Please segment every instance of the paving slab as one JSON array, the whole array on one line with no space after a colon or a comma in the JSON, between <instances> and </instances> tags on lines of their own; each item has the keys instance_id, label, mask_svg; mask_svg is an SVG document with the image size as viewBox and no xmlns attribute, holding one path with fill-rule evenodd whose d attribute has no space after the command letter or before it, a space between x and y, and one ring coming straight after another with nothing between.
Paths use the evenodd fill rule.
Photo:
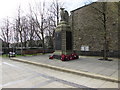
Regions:
<instances>
[{"instance_id":1,"label":"paving slab","mask_svg":"<svg viewBox=\"0 0 120 90\"><path fill-rule=\"evenodd\" d=\"M95 75L99 75L98 76L100 75L104 77L114 78L114 79L118 80L118 73L117 73L119 69L118 67L118 63L120 60L113 58L113 61L107 61L97 60L101 57L90 57L80 56L80 58L76 60L67 61L63 61L55 59L49 59L50 54L47 54L43 55L31 56L27 57L29 56L25 56L14 58L11 59L15 59L13 60L18 59L29 61L27 62L41 63L46 65L50 65L54 67L55 65L55 67L59 67L72 70L85 72L88 73Z\"/></svg>"},{"instance_id":2,"label":"paving slab","mask_svg":"<svg viewBox=\"0 0 120 90\"><path fill-rule=\"evenodd\" d=\"M113 89L114 90L114 88L118 87L119 87L117 83L107 82L104 83L104 84L99 87L102 88L113 88ZM119 90L119 89L118 88L118 90Z\"/></svg>"}]
</instances>

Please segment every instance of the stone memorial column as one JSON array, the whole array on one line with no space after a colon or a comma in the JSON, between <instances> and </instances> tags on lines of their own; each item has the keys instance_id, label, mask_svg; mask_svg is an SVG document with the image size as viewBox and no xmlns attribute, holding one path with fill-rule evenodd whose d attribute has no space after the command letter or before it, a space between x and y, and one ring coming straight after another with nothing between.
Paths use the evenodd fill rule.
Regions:
<instances>
[{"instance_id":1,"label":"stone memorial column","mask_svg":"<svg viewBox=\"0 0 120 90\"><path fill-rule=\"evenodd\" d=\"M69 18L68 12L65 10L63 9L65 8L61 8L61 12L60 13L61 17L61 21L60 22L56 28L55 33L55 47L54 58L59 59L60 59L60 58L62 54L67 55L73 54L72 53L72 34L70 26L68 22Z\"/></svg>"}]
</instances>

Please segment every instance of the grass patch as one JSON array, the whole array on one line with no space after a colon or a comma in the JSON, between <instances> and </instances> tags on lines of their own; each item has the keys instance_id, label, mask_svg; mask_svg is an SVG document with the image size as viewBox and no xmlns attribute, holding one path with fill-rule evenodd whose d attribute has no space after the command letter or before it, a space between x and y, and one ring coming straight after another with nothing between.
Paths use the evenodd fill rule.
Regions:
<instances>
[{"instance_id":1,"label":"grass patch","mask_svg":"<svg viewBox=\"0 0 120 90\"><path fill-rule=\"evenodd\" d=\"M5 53L4 55L0 55L0 57L7 57L7 55Z\"/></svg>"}]
</instances>

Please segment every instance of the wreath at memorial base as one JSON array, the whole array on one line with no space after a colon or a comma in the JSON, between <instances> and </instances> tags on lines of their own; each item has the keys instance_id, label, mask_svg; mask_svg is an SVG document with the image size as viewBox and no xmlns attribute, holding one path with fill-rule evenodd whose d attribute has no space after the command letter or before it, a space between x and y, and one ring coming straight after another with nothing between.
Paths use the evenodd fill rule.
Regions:
<instances>
[{"instance_id":1,"label":"wreath at memorial base","mask_svg":"<svg viewBox=\"0 0 120 90\"><path fill-rule=\"evenodd\" d=\"M79 58L79 56L75 53L68 55L62 54L60 60L63 61L74 60ZM49 59L54 59L54 55L52 56L50 56Z\"/></svg>"}]
</instances>

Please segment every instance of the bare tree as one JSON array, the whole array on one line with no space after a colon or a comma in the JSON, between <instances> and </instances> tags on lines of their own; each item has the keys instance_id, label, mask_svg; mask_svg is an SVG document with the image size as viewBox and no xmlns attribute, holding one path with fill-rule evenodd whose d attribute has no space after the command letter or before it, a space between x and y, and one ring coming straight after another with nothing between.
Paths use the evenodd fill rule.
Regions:
<instances>
[{"instance_id":1,"label":"bare tree","mask_svg":"<svg viewBox=\"0 0 120 90\"><path fill-rule=\"evenodd\" d=\"M34 12L34 14L35 18L31 18L34 20L35 26L34 28L35 30L36 35L38 36L40 40L42 40L43 54L45 53L45 42L44 44L45 33L44 33L46 29L48 26L46 25L47 21L46 23L46 17L47 17L45 8L46 8L45 2L42 2L40 6L42 7L37 7L39 11L38 10L38 14Z\"/></svg>"},{"instance_id":2,"label":"bare tree","mask_svg":"<svg viewBox=\"0 0 120 90\"><path fill-rule=\"evenodd\" d=\"M3 40L6 44L5 47L7 47L7 52L8 50L7 54L9 51L9 45L11 38L10 24L10 23L8 19L9 18L5 19L3 26L1 28L1 34L2 32L1 36Z\"/></svg>"},{"instance_id":3,"label":"bare tree","mask_svg":"<svg viewBox=\"0 0 120 90\"><path fill-rule=\"evenodd\" d=\"M22 16L21 10L20 6L19 6L17 18L13 20L16 20L12 23L13 25L11 30L15 31L14 32L14 37L13 35L14 41L15 43L16 41L16 46L19 47L20 45L21 49L21 55L23 52L23 47L26 47L26 43L28 39L29 40L31 47L35 45L32 45L34 40L38 40L42 41L43 53L45 53L45 39L44 41L46 34L45 32L49 33L48 34L48 36L54 37L55 27L58 25L59 21L59 10L61 6L61 4L57 1L59 0L54 0L50 6L49 11L48 9L48 5L47 7L45 2L42 2L38 5L36 5L36 11L37 9L36 13L34 9L33 11L30 5L30 11L29 15L25 16ZM10 37L9 36L10 34L9 30L10 32L9 25L9 20L6 20L6 26L5 26L1 28L2 32L2 36L4 40L4 41L9 42ZM53 39L52 37L51 39ZM9 48L9 45L8 46Z\"/></svg>"},{"instance_id":4,"label":"bare tree","mask_svg":"<svg viewBox=\"0 0 120 90\"><path fill-rule=\"evenodd\" d=\"M17 31L20 38L21 50L21 56L23 53L23 36L22 31L23 33L23 27L21 23L21 9L19 5L17 20L16 18L16 33Z\"/></svg>"},{"instance_id":5,"label":"bare tree","mask_svg":"<svg viewBox=\"0 0 120 90\"><path fill-rule=\"evenodd\" d=\"M48 23L47 21L48 26L47 33L49 37L50 35L50 41L53 43L51 43L54 49L54 39L55 29L59 23L60 19L60 7L61 9L63 7L63 3L60 3L59 0L53 0L52 4L51 4L49 9L48 10L48 18L47 19ZM52 37L52 38L51 39L51 37Z\"/></svg>"},{"instance_id":6,"label":"bare tree","mask_svg":"<svg viewBox=\"0 0 120 90\"><path fill-rule=\"evenodd\" d=\"M60 21L60 8L62 8L63 7L63 3L59 2L59 0L53 0L52 4L50 5L50 8L48 10L49 11L49 19L51 20L51 22L54 22L52 24L54 24L54 27L56 27L59 24L59 21ZM53 26L53 25L52 26Z\"/></svg>"},{"instance_id":7,"label":"bare tree","mask_svg":"<svg viewBox=\"0 0 120 90\"><path fill-rule=\"evenodd\" d=\"M26 17L27 16L25 16L21 18L21 22L22 32L23 41L23 45L26 49L26 45L28 38L28 21Z\"/></svg>"},{"instance_id":8,"label":"bare tree","mask_svg":"<svg viewBox=\"0 0 120 90\"><path fill-rule=\"evenodd\" d=\"M107 29L107 21L109 17L107 16L108 14L108 10L107 3L109 2L97 2L101 4L101 8L97 7L98 6L91 5L91 6L94 10L98 12L98 16L101 18L95 19L99 22L100 22L103 27L103 31L104 29L103 34L103 39L104 39L103 43L104 41L103 46L103 60L108 60L108 56L109 46L109 39ZM114 11L113 13L115 13ZM117 4L116 3L116 5L117 5Z\"/></svg>"},{"instance_id":9,"label":"bare tree","mask_svg":"<svg viewBox=\"0 0 120 90\"><path fill-rule=\"evenodd\" d=\"M59 22L59 10L60 10L60 4L58 0L53 0L52 4L50 5L50 9L49 10L51 14L54 14L52 15L53 17L51 20L53 19L53 22L57 22L55 24L58 25ZM54 18L54 19L53 18ZM56 19L56 20L55 20Z\"/></svg>"},{"instance_id":10,"label":"bare tree","mask_svg":"<svg viewBox=\"0 0 120 90\"><path fill-rule=\"evenodd\" d=\"M16 49L18 47L19 39L21 38L19 38L18 25L18 21L15 17L13 24L14 37L14 41L15 43L14 42Z\"/></svg>"},{"instance_id":11,"label":"bare tree","mask_svg":"<svg viewBox=\"0 0 120 90\"><path fill-rule=\"evenodd\" d=\"M34 46L34 42L32 41L34 41L35 31L35 26L33 17L33 13L30 3L29 5L29 9L28 22L28 27L27 25L28 29L28 36L29 40L28 38L29 42L29 46L32 47Z\"/></svg>"}]
</instances>

